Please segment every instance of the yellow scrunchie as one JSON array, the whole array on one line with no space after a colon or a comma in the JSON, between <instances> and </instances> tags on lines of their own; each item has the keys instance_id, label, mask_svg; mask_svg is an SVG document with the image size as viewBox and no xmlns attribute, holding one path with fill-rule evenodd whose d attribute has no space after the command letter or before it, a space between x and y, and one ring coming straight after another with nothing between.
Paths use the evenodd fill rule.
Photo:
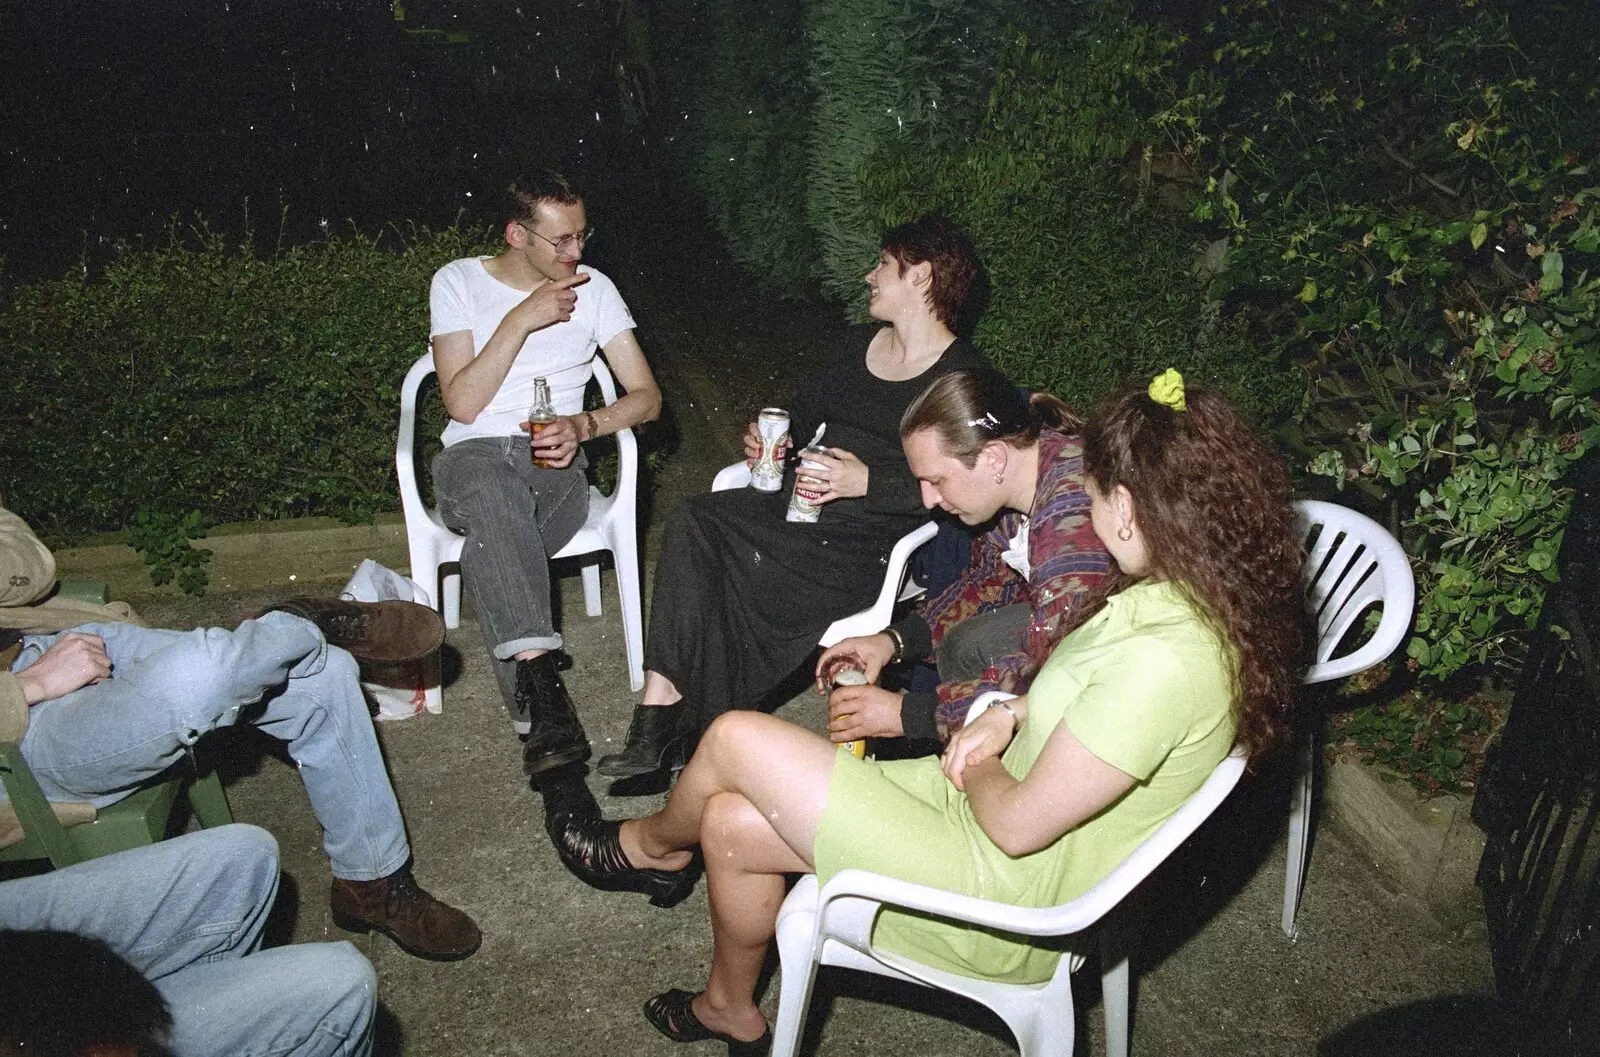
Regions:
<instances>
[{"instance_id":1,"label":"yellow scrunchie","mask_svg":"<svg viewBox=\"0 0 1600 1057\"><path fill-rule=\"evenodd\" d=\"M1183 377L1176 369L1169 368L1154 378L1148 389L1148 395L1155 402L1179 412L1187 411Z\"/></svg>"}]
</instances>

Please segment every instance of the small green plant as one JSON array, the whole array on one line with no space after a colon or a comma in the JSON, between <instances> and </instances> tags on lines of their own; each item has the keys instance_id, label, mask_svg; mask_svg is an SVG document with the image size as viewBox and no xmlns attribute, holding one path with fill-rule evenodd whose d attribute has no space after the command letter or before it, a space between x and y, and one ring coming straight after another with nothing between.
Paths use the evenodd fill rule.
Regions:
<instances>
[{"instance_id":1,"label":"small green plant","mask_svg":"<svg viewBox=\"0 0 1600 1057\"><path fill-rule=\"evenodd\" d=\"M204 596L209 581L205 566L212 558L212 551L194 546L190 541L205 538L207 529L201 512L193 509L180 517L141 506L132 525L126 531L127 543L140 553L148 569L149 578L154 585L161 586L176 579L179 588L187 595Z\"/></svg>"},{"instance_id":2,"label":"small green plant","mask_svg":"<svg viewBox=\"0 0 1600 1057\"><path fill-rule=\"evenodd\" d=\"M1390 700L1335 714L1331 722L1334 746L1344 745L1367 763L1378 763L1395 771L1421 793L1431 795L1473 790L1481 770L1483 746L1500 721L1503 703L1480 693L1460 699L1415 687Z\"/></svg>"}]
</instances>

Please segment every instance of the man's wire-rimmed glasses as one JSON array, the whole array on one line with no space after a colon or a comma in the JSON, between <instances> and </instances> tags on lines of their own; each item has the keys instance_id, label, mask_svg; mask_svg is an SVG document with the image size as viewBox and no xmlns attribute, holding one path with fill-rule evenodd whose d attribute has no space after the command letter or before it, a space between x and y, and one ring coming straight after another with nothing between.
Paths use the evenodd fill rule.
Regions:
<instances>
[{"instance_id":1,"label":"man's wire-rimmed glasses","mask_svg":"<svg viewBox=\"0 0 1600 1057\"><path fill-rule=\"evenodd\" d=\"M582 249L593 236L595 231L594 227L590 226L580 233L568 234L556 240L548 238L527 225L519 221L518 226L528 233L551 245L559 253L563 253L574 247Z\"/></svg>"}]
</instances>

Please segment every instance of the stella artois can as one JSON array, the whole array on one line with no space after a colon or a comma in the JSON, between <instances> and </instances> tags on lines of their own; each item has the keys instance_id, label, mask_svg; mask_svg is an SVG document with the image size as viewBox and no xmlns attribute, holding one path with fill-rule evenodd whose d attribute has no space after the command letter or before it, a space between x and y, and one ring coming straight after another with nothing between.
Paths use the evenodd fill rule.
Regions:
<instances>
[{"instance_id":1,"label":"stella artois can","mask_svg":"<svg viewBox=\"0 0 1600 1057\"><path fill-rule=\"evenodd\" d=\"M807 456L830 454L826 448L809 447L801 451L801 460L786 517L789 522L814 523L819 520L821 507L820 500L822 493L813 486L803 481L801 476L808 470L825 470L826 465Z\"/></svg>"},{"instance_id":2,"label":"stella artois can","mask_svg":"<svg viewBox=\"0 0 1600 1057\"><path fill-rule=\"evenodd\" d=\"M762 448L761 455L752 470L751 487L759 491L771 493L779 490L782 484L783 470L778 454L789 434L789 415L783 408L764 408L756 420Z\"/></svg>"},{"instance_id":3,"label":"stella artois can","mask_svg":"<svg viewBox=\"0 0 1600 1057\"><path fill-rule=\"evenodd\" d=\"M828 675L828 681L833 687L866 685L868 681L860 661L853 656L841 655L831 660ZM852 754L859 759L865 758L867 745L865 739L858 739L848 743L848 747Z\"/></svg>"}]
</instances>

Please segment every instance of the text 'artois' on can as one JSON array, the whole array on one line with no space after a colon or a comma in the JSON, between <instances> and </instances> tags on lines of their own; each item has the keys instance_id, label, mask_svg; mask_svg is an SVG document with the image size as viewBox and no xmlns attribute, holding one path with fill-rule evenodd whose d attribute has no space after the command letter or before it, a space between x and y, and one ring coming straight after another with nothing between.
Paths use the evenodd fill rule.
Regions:
<instances>
[{"instance_id":1,"label":"text 'artois' on can","mask_svg":"<svg viewBox=\"0 0 1600 1057\"><path fill-rule=\"evenodd\" d=\"M779 408L764 408L757 418L757 427L761 443L761 455L752 470L751 487L762 492L776 492L782 487L783 467L778 454L789 435L789 415L786 410Z\"/></svg>"},{"instance_id":2,"label":"text 'artois' on can","mask_svg":"<svg viewBox=\"0 0 1600 1057\"><path fill-rule=\"evenodd\" d=\"M802 480L807 470L827 470L827 465L807 456L826 455L831 454L828 449L821 447L807 447L800 452L801 459L786 516L788 522L815 523L820 519L822 491Z\"/></svg>"}]
</instances>

